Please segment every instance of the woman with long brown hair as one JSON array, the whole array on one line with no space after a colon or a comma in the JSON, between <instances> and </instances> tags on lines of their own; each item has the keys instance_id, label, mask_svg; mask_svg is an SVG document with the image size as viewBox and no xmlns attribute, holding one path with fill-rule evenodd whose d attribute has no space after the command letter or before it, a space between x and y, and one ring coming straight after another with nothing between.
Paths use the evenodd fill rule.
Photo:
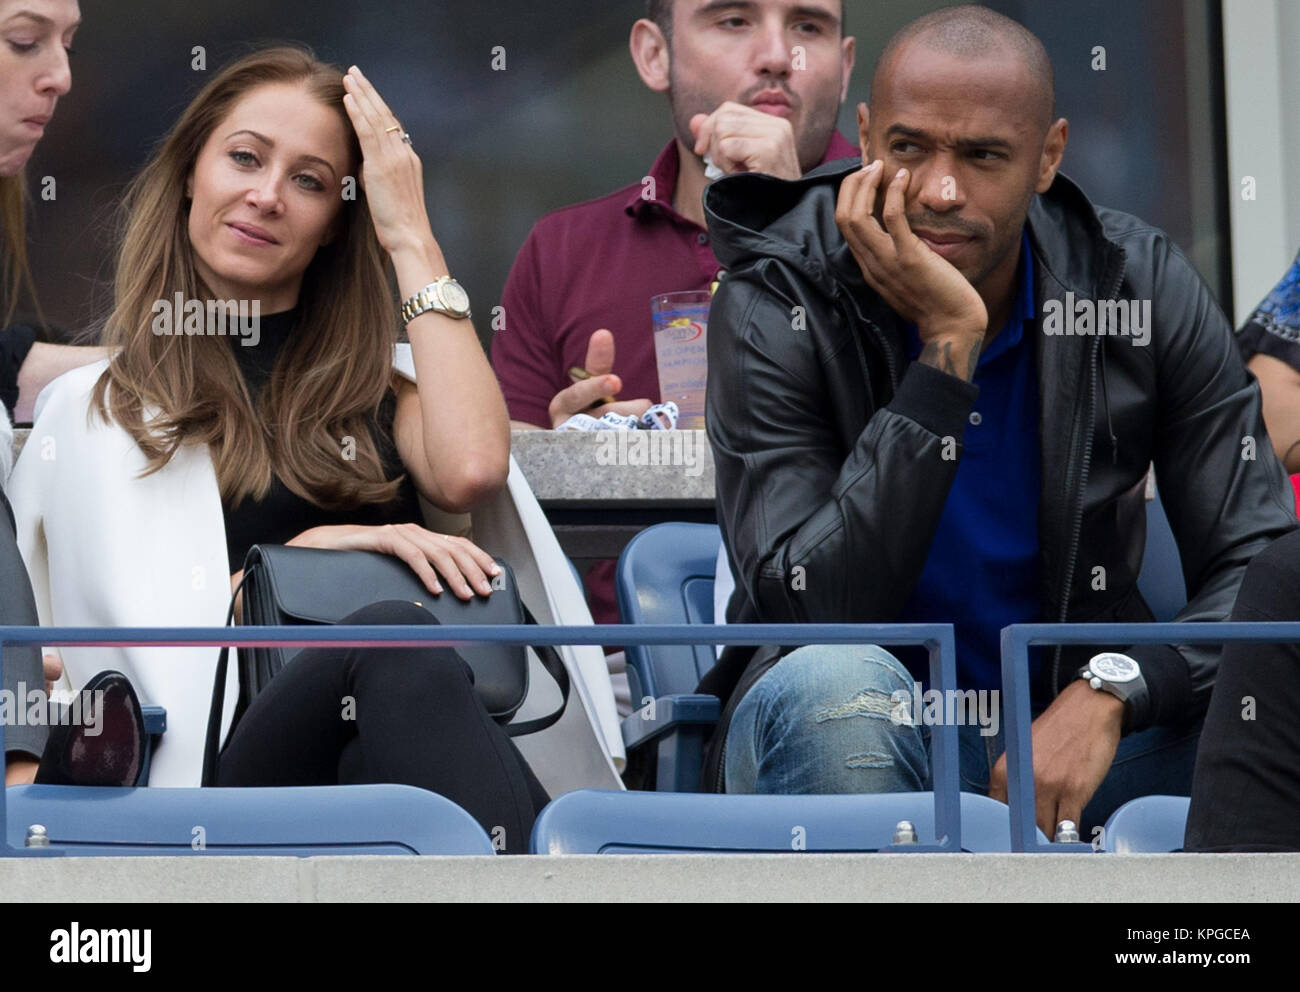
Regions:
<instances>
[{"instance_id":1,"label":"woman with long brown hair","mask_svg":"<svg viewBox=\"0 0 1300 992\"><path fill-rule=\"evenodd\" d=\"M35 429L58 450L53 460L25 451L13 476L20 542L55 623L217 625L247 549L256 542L378 551L406 560L432 595L488 596L497 565L465 538L435 533L420 526L418 495L444 510L461 513L505 484L510 447L505 405L426 214L420 162L398 120L358 68L343 73L295 46L254 51L219 71L187 108L128 191L112 313L103 333L113 360L65 376L51 392ZM228 786L396 781L432 789L463 805L487 827L504 827L508 849L524 851L533 816L547 798L520 755L474 694L469 669L453 651L437 649L316 649L300 654L257 696L232 733L221 756L219 782ZM145 699L166 705L170 725L155 758L150 784L197 784L212 667L211 651L176 650L165 661L126 649L120 664ZM429 622L418 607L384 603L355 613L350 622ZM417 382L393 374L401 299ZM64 659L74 679L88 663L67 650ZM396 276L398 299L389 291L387 264Z\"/></svg>"}]
</instances>

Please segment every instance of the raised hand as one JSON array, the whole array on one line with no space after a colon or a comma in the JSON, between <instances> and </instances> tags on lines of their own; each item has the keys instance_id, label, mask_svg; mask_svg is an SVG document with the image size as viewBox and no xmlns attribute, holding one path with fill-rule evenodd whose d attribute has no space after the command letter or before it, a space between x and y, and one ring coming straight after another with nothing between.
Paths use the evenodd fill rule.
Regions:
<instances>
[{"instance_id":1,"label":"raised hand","mask_svg":"<svg viewBox=\"0 0 1300 992\"><path fill-rule=\"evenodd\" d=\"M548 411L553 427L557 427L576 413L585 412L598 418L607 412L639 416L653 404L646 398L625 401L601 402L607 397L614 397L623 389L622 379L613 373L615 350L614 337L610 331L602 328L591 335L583 369L590 376L558 392L551 401Z\"/></svg>"},{"instance_id":2,"label":"raised hand","mask_svg":"<svg viewBox=\"0 0 1300 992\"><path fill-rule=\"evenodd\" d=\"M889 183L882 210L883 226L874 213L884 167L879 159L843 179L837 202L835 219L866 281L897 314L917 325L919 335L929 350L942 352L934 365L968 380L973 376L979 348L987 329L987 310L978 292L953 265L926 245L911 229L905 216L905 194L911 173L901 169ZM960 361L952 358L949 348L962 352Z\"/></svg>"},{"instance_id":3,"label":"raised hand","mask_svg":"<svg viewBox=\"0 0 1300 992\"><path fill-rule=\"evenodd\" d=\"M424 199L422 165L412 146L403 140L404 129L394 114L359 68L353 66L344 77L344 105L358 137L363 157L360 180L366 195L379 243L391 255L407 249L426 250L429 245L436 246Z\"/></svg>"},{"instance_id":4,"label":"raised hand","mask_svg":"<svg viewBox=\"0 0 1300 992\"><path fill-rule=\"evenodd\" d=\"M696 139L694 149L696 155L708 155L715 165L725 173L746 172L763 173L785 179L798 179L801 173L793 131L788 119L767 113L745 105L729 101L722 103L711 115L697 114L690 120L690 128Z\"/></svg>"},{"instance_id":5,"label":"raised hand","mask_svg":"<svg viewBox=\"0 0 1300 992\"><path fill-rule=\"evenodd\" d=\"M905 195L911 174L903 168L889 180L881 213L883 226L874 213L885 164L879 159L845 178L841 186L836 209L836 222L868 282L899 315L917 324L924 339L928 330L958 329L983 335L988 316L983 301L973 286L951 263L928 247L911 229L905 214Z\"/></svg>"}]
</instances>

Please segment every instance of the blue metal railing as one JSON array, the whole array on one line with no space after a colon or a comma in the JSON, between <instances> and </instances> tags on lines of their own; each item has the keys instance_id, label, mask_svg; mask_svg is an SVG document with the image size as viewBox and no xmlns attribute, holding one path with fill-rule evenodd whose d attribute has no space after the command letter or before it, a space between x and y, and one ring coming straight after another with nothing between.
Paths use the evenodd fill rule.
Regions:
<instances>
[{"instance_id":1,"label":"blue metal railing","mask_svg":"<svg viewBox=\"0 0 1300 992\"><path fill-rule=\"evenodd\" d=\"M1300 643L1300 623L1230 622L1206 623L1185 622L1138 624L1024 624L1005 627L1001 633L1002 679L1006 717L1008 796L1011 813L1012 851L1092 851L1090 844L1040 844L1035 831L1035 785L1032 771L1031 710L1028 650L1030 646L1165 644L1169 645L1222 644L1229 642L1273 643Z\"/></svg>"},{"instance_id":2,"label":"blue metal railing","mask_svg":"<svg viewBox=\"0 0 1300 992\"><path fill-rule=\"evenodd\" d=\"M690 645L706 643L749 645L853 644L922 645L929 653L931 686L941 689L956 686L955 648L951 624L879 625L821 624L684 625L363 627L179 628L56 628L0 627L0 665L5 646L27 644L46 646L162 647L291 645L296 646L458 646L491 641L514 644L599 645L612 641L653 645ZM1002 631L1002 676L1007 732L1008 790L1013 851L1091 851L1090 845L1041 844L1035 829L1035 788L1032 774L1031 709L1028 652L1030 646L1093 644L1147 644L1300 643L1300 623L1224 623L1208 624L1030 624L1009 626ZM960 850L960 823L957 727L945 723L935 728L932 740L936 838L929 849ZM9 849L5 803L0 796L0 841L6 854L42 854L42 849ZM0 751L4 740L4 727L0 724Z\"/></svg>"},{"instance_id":3,"label":"blue metal railing","mask_svg":"<svg viewBox=\"0 0 1300 992\"><path fill-rule=\"evenodd\" d=\"M74 628L0 627L0 667L5 646L26 644L48 647L188 647L317 646L376 647L463 646L486 642L531 645L602 645L608 643L658 645L724 644L729 645L920 645L928 651L930 684L941 690L956 687L955 641L952 624L745 624L723 625L648 625L518 626L488 625L462 626L347 626L192 628ZM961 825L957 728L946 724L936 727L930 741L935 803L935 839L909 848L913 850L961 851ZM58 854L50 848L9 848L5 804L0 796L0 854L21 855ZM3 753L4 729L0 724L0 749Z\"/></svg>"}]
</instances>

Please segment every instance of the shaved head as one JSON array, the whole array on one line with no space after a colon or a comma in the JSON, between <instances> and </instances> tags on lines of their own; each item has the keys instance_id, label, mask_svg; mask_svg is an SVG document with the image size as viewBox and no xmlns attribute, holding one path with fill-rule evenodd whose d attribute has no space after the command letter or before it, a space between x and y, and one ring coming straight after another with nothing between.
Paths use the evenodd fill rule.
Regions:
<instances>
[{"instance_id":1,"label":"shaved head","mask_svg":"<svg viewBox=\"0 0 1300 992\"><path fill-rule=\"evenodd\" d=\"M1055 181L1068 139L1068 121L1054 118L1053 69L1042 43L1022 25L985 7L968 5L941 10L910 23L890 41L877 64L868 105L859 104L859 142L864 162L881 161L892 182L902 183L906 222L916 236L960 271L985 299L991 327L1000 328L1010 312L1024 228L1033 197L1047 192Z\"/></svg>"},{"instance_id":2,"label":"shaved head","mask_svg":"<svg viewBox=\"0 0 1300 992\"><path fill-rule=\"evenodd\" d=\"M872 81L871 94L873 107L878 90L887 86L894 63L908 51L920 46L962 61L973 61L992 58L1019 63L1029 83L1029 95L1041 104L1038 117L1045 133L1055 118L1054 69L1041 41L1029 30L1014 20L983 6L965 5L940 10L922 17L906 25L889 42L879 58Z\"/></svg>"}]
</instances>

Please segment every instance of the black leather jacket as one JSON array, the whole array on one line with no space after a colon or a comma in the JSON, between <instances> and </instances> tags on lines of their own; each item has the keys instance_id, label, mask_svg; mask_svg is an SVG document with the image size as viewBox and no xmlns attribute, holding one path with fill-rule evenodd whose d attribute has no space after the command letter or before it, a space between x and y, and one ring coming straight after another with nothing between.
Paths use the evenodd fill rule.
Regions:
<instances>
[{"instance_id":1,"label":"black leather jacket","mask_svg":"<svg viewBox=\"0 0 1300 992\"><path fill-rule=\"evenodd\" d=\"M748 173L711 184L704 203L715 254L728 270L711 307L709 334L708 431L716 463L718 513L737 587L727 613L730 622L889 622L895 618L920 577L958 462L963 431L979 389L907 358L899 319L867 285L833 220L839 181L861 163L856 159L829 164L792 183ZM1131 216L1092 205L1075 184L1060 176L1046 194L1034 198L1027 219L1040 321L1046 300L1151 300L1149 343L1123 336L1033 335L1039 390L1041 615L1027 620L1140 622L1152 618L1136 584L1145 542L1144 479L1152 461L1180 552L1190 600L1178 620L1219 622L1229 615L1247 562L1268 543L1297 526L1290 485L1265 435L1258 387L1238 356L1229 324L1193 267L1164 233ZM1205 711L1220 653L1218 647L1114 646L1139 660L1149 690L1128 704L1125 732L1185 721ZM728 701L705 776L715 787L729 714L742 695L780 655L774 650L729 649L699 687ZM1057 650L1043 670L1036 698L1049 700L1070 681L1095 648ZM958 459L942 457L945 437L956 440Z\"/></svg>"}]
</instances>

